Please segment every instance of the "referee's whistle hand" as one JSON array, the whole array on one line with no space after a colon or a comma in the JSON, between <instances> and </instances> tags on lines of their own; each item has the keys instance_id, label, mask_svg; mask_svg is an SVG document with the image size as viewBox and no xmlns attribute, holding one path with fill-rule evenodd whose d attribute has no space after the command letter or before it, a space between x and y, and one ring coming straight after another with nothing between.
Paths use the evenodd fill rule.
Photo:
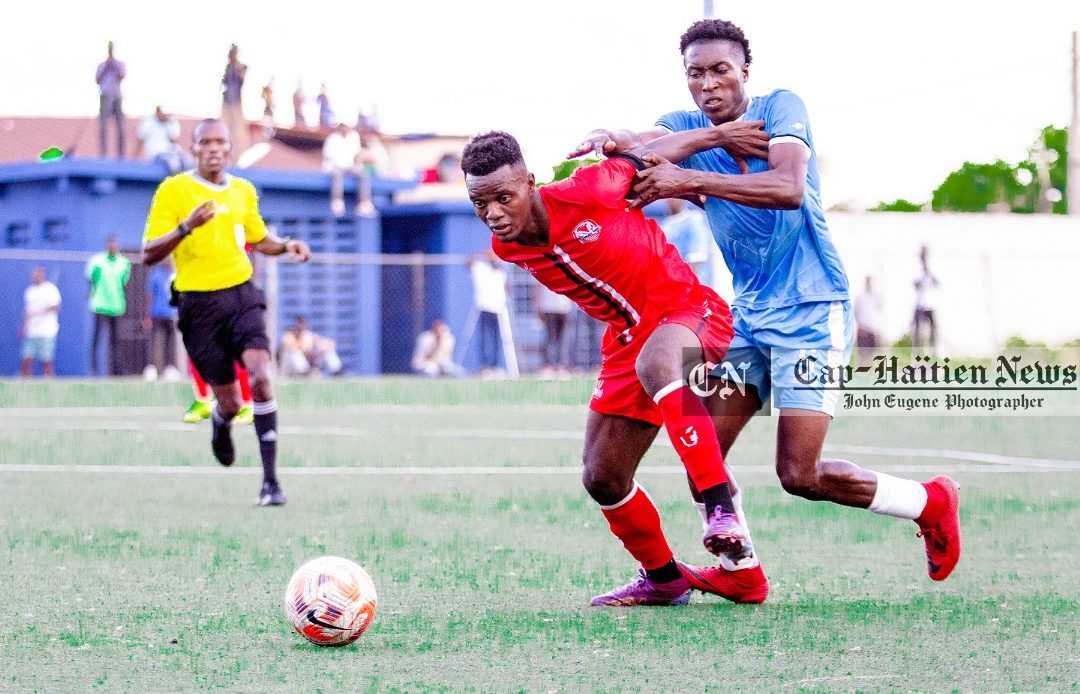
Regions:
<instances>
[{"instance_id":1,"label":"referee's whistle hand","mask_svg":"<svg viewBox=\"0 0 1080 694\"><path fill-rule=\"evenodd\" d=\"M213 200L208 200L197 207L191 212L185 222L186 226L190 229L194 229L210 221L216 214Z\"/></svg>"}]
</instances>

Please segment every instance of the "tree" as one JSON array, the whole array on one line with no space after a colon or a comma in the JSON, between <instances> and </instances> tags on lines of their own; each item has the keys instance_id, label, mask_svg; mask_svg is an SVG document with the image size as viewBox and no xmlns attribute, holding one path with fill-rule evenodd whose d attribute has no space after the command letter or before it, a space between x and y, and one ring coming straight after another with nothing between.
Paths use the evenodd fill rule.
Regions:
<instances>
[{"instance_id":1,"label":"tree","mask_svg":"<svg viewBox=\"0 0 1080 694\"><path fill-rule=\"evenodd\" d=\"M924 205L911 202L905 199L898 199L890 203L880 202L875 208L869 208L868 211L875 212L919 212L923 210Z\"/></svg>"},{"instance_id":2,"label":"tree","mask_svg":"<svg viewBox=\"0 0 1080 694\"><path fill-rule=\"evenodd\" d=\"M1029 150L1029 158L1014 166L1000 160L991 164L967 162L957 171L951 173L933 193L931 204L934 211L988 212L992 211L1024 213L1047 212L1063 214L1067 211L1063 194L1067 172L1066 157L1067 130L1046 126Z\"/></svg>"}]
</instances>

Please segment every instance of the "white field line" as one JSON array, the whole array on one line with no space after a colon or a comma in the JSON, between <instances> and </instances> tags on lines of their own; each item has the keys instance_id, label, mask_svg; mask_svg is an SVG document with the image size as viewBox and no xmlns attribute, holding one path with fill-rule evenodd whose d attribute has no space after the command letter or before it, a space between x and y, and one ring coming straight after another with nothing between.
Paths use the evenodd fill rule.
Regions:
<instances>
[{"instance_id":1,"label":"white field line","mask_svg":"<svg viewBox=\"0 0 1080 694\"><path fill-rule=\"evenodd\" d=\"M938 460L950 460L1035 469L1080 471L1080 460L1068 460L1007 456L982 452L946 449L899 448L825 443L824 450L827 454L857 454L896 458L928 458ZM174 422L124 420L68 419L43 419L39 418L0 419L0 430L105 431L160 431L198 433L205 437L204 427ZM464 428L417 428L409 431L409 437L455 439L583 441L584 432L579 430L468 429ZM280 427L281 433L287 435L354 438L382 436L386 433L383 429L361 427L285 425ZM659 436L656 443L668 447L672 446L665 436Z\"/></svg>"}]
</instances>

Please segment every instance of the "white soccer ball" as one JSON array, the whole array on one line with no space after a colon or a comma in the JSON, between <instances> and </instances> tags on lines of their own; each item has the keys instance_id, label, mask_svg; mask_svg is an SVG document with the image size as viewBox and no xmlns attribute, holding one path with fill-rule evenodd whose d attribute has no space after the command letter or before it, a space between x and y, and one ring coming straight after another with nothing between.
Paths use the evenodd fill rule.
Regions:
<instances>
[{"instance_id":1,"label":"white soccer ball","mask_svg":"<svg viewBox=\"0 0 1080 694\"><path fill-rule=\"evenodd\" d=\"M377 595L373 581L364 569L353 561L335 556L323 556L306 563L296 570L289 582L284 595L285 614L297 632L314 644L322 646L342 646L353 642L363 634L374 618L377 605Z\"/></svg>"}]
</instances>

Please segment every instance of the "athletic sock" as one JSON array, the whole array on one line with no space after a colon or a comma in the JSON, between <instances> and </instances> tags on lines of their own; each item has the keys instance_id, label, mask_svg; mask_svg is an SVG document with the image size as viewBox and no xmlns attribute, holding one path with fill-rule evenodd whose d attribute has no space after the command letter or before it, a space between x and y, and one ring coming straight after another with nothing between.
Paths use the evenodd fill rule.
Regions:
<instances>
[{"instance_id":1,"label":"athletic sock","mask_svg":"<svg viewBox=\"0 0 1080 694\"><path fill-rule=\"evenodd\" d=\"M927 486L915 481L898 478L876 471L877 485L874 497L867 509L877 514L913 520L920 518L928 508L929 492Z\"/></svg>"},{"instance_id":2,"label":"athletic sock","mask_svg":"<svg viewBox=\"0 0 1080 694\"><path fill-rule=\"evenodd\" d=\"M732 496L735 512L744 531L745 541L741 552L734 555L727 553L719 555L720 565L727 571L734 571L753 568L759 566L760 562L754 550L751 535L742 505L743 494L741 489Z\"/></svg>"},{"instance_id":3,"label":"athletic sock","mask_svg":"<svg viewBox=\"0 0 1080 694\"><path fill-rule=\"evenodd\" d=\"M743 551L736 556L725 554L719 556L721 566L728 571L742 570L757 567L760 563L754 551L750 530L742 506L742 490L732 495L735 512L744 531L746 540ZM707 529L709 515L703 502L692 502L701 517L703 529Z\"/></svg>"},{"instance_id":4,"label":"athletic sock","mask_svg":"<svg viewBox=\"0 0 1080 694\"><path fill-rule=\"evenodd\" d=\"M249 376L247 370L238 363L234 363L234 371L238 381L241 393L242 403L248 403L253 401Z\"/></svg>"},{"instance_id":5,"label":"athletic sock","mask_svg":"<svg viewBox=\"0 0 1080 694\"><path fill-rule=\"evenodd\" d=\"M211 420L215 427L230 427L232 419L233 418L225 419L220 410L220 405L216 402L211 411Z\"/></svg>"},{"instance_id":6,"label":"athletic sock","mask_svg":"<svg viewBox=\"0 0 1080 694\"><path fill-rule=\"evenodd\" d=\"M646 492L635 481L630 493L622 500L610 506L600 506L613 534L620 539L627 550L647 571L659 569L673 560L673 554L663 533L659 514L653 502Z\"/></svg>"},{"instance_id":7,"label":"athletic sock","mask_svg":"<svg viewBox=\"0 0 1080 694\"><path fill-rule=\"evenodd\" d=\"M277 408L276 399L264 402L255 401L253 406L255 431L259 442L260 455L264 473L264 481L275 485L279 484L276 477L277 427Z\"/></svg>"},{"instance_id":8,"label":"athletic sock","mask_svg":"<svg viewBox=\"0 0 1080 694\"><path fill-rule=\"evenodd\" d=\"M678 568L674 559L658 568L645 570L647 578L654 583L668 583L681 579L682 575Z\"/></svg>"},{"instance_id":9,"label":"athletic sock","mask_svg":"<svg viewBox=\"0 0 1080 694\"><path fill-rule=\"evenodd\" d=\"M924 509L920 515L914 520L921 526L926 527L934 524L943 516L948 504L948 497L946 492L940 485L928 483L920 483L923 487L927 494L927 501Z\"/></svg>"},{"instance_id":10,"label":"athletic sock","mask_svg":"<svg viewBox=\"0 0 1080 694\"><path fill-rule=\"evenodd\" d=\"M654 399L659 409L670 439L695 487L699 490L709 512L718 506L727 512L734 512L721 450L712 419L704 405L693 393L685 381L680 380L672 383L658 391Z\"/></svg>"}]
</instances>

